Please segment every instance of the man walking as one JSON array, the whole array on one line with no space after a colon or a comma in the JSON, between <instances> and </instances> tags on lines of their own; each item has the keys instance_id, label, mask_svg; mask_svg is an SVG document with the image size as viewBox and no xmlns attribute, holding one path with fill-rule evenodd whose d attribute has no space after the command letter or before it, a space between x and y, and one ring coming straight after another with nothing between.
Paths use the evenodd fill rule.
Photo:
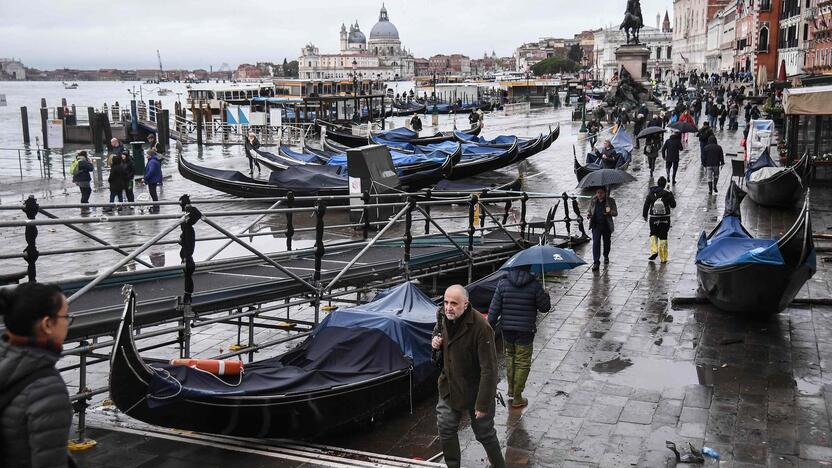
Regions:
<instances>
[{"instance_id":1,"label":"man walking","mask_svg":"<svg viewBox=\"0 0 832 468\"><path fill-rule=\"evenodd\" d=\"M614 230L614 223L613 219L617 214L617 207L615 201L612 197L607 195L607 191L605 187L597 188L595 196L591 199L587 216L589 220L589 227L592 231L593 247L593 271L598 271L599 269L603 240L603 253L605 265L609 263L609 259L611 236Z\"/></svg>"},{"instance_id":2,"label":"man walking","mask_svg":"<svg viewBox=\"0 0 832 468\"><path fill-rule=\"evenodd\" d=\"M667 181L669 179L674 186L676 183L676 178L680 157L680 153L683 149L681 133L673 132L670 136L664 143L661 149L662 156L665 160L666 164Z\"/></svg>"},{"instance_id":3,"label":"man walking","mask_svg":"<svg viewBox=\"0 0 832 468\"><path fill-rule=\"evenodd\" d=\"M676 202L673 193L665 188L668 180L661 176L657 182L657 186L651 187L644 203L643 210L643 217L647 222L649 214L650 242L650 253L649 260L652 261L659 257L662 264L668 262L668 243L667 238L670 226L670 218L671 210L676 207Z\"/></svg>"},{"instance_id":4,"label":"man walking","mask_svg":"<svg viewBox=\"0 0 832 468\"><path fill-rule=\"evenodd\" d=\"M709 188L709 196L713 193L718 193L717 185L721 166L724 165L724 153L722 148L718 144L715 136L711 136L707 144L704 148L703 164L705 168L705 173Z\"/></svg>"},{"instance_id":5,"label":"man walking","mask_svg":"<svg viewBox=\"0 0 832 468\"><path fill-rule=\"evenodd\" d=\"M145 168L145 173L144 178L145 182L148 186L149 195L154 202L158 200L157 188L162 182L163 178L161 168L161 164L158 158L155 150L148 150L146 154L147 162ZM159 209L158 205L153 205L148 211L151 213L158 213Z\"/></svg>"},{"instance_id":6,"label":"man walking","mask_svg":"<svg viewBox=\"0 0 832 468\"><path fill-rule=\"evenodd\" d=\"M247 136L247 137L244 141L244 148L245 154L248 160L250 169L250 174L253 175L254 167L256 166L258 173L262 170L258 162L251 152L260 148L260 143L256 136L252 131Z\"/></svg>"},{"instance_id":7,"label":"man walking","mask_svg":"<svg viewBox=\"0 0 832 468\"><path fill-rule=\"evenodd\" d=\"M527 265L509 271L507 277L502 279L498 284L488 310L488 321L492 329L496 329L497 321L501 320L502 333L504 344L508 391L508 395L512 400L511 408L521 408L528 405L528 401L522 394L530 371L534 336L536 332L536 312L544 313L549 311L551 307L550 297L531 273Z\"/></svg>"},{"instance_id":8,"label":"man walking","mask_svg":"<svg viewBox=\"0 0 832 468\"><path fill-rule=\"evenodd\" d=\"M483 446L493 468L502 468L506 466L494 425L497 373L496 352L493 330L482 315L473 311L469 303L467 291L460 285L452 285L445 291L443 305L437 313L437 322L433 332L432 349L441 350L442 368L438 381L437 423L446 465L450 468L459 468L461 464L461 451L458 436L459 426L463 413L468 414L476 438Z\"/></svg>"},{"instance_id":9,"label":"man walking","mask_svg":"<svg viewBox=\"0 0 832 468\"><path fill-rule=\"evenodd\" d=\"M697 136L700 142L700 160L704 166L704 149L708 142L710 137L714 136L714 133L708 122L703 122L702 126L697 132Z\"/></svg>"}]
</instances>

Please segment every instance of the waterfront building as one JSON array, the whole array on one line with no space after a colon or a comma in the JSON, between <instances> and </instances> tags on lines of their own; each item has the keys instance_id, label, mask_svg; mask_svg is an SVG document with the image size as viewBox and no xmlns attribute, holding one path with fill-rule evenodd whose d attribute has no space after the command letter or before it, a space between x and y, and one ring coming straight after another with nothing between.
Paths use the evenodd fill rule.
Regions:
<instances>
[{"instance_id":1,"label":"waterfront building","mask_svg":"<svg viewBox=\"0 0 832 468\"><path fill-rule=\"evenodd\" d=\"M707 49L707 40L708 22L730 2L726 0L674 0L674 25L672 29L672 45L673 51L672 62L676 73L683 74L693 71L701 73L706 69L705 53Z\"/></svg>"},{"instance_id":2,"label":"waterfront building","mask_svg":"<svg viewBox=\"0 0 832 468\"><path fill-rule=\"evenodd\" d=\"M615 50L619 47L626 44L626 36L624 32L615 27L600 30L594 34L593 67L593 77L606 83L610 82L617 73L620 67L615 55ZM673 51L672 44L672 32L668 30L660 30L653 27L646 26L641 29L640 41L651 50L647 65L648 75L660 81L668 79L672 71L671 55Z\"/></svg>"},{"instance_id":3,"label":"waterfront building","mask_svg":"<svg viewBox=\"0 0 832 468\"><path fill-rule=\"evenodd\" d=\"M787 76L793 76L802 73L804 68L807 64L807 52L809 44L809 21L805 21L811 13L812 8L806 8L802 5L804 1L809 4L807 0L785 0L781 2L769 0L769 3L778 4L783 3L779 12L779 37L777 43L777 53L779 61L785 68ZM779 66L773 73L779 73Z\"/></svg>"},{"instance_id":4,"label":"waterfront building","mask_svg":"<svg viewBox=\"0 0 832 468\"><path fill-rule=\"evenodd\" d=\"M827 75L832 75L832 0L812 0L811 5L813 19L809 21L809 33L810 37L807 52L807 66L805 71L816 74Z\"/></svg>"},{"instance_id":5,"label":"waterfront building","mask_svg":"<svg viewBox=\"0 0 832 468\"><path fill-rule=\"evenodd\" d=\"M774 0L737 0L736 5L736 52L734 60L736 71L751 72L756 79L764 75L769 80L774 78L777 72L778 40L780 36L778 27L782 1Z\"/></svg>"},{"instance_id":6,"label":"waterfront building","mask_svg":"<svg viewBox=\"0 0 832 468\"><path fill-rule=\"evenodd\" d=\"M385 80L412 79L415 75L415 67L413 55L402 46L397 28L389 19L387 9L382 5L378 21L370 31L369 41L361 30L357 20L348 28L342 23L340 34L340 51L335 54L322 54L314 44L307 44L302 50L299 59L299 77L305 79L351 79L354 75L360 78Z\"/></svg>"},{"instance_id":7,"label":"waterfront building","mask_svg":"<svg viewBox=\"0 0 832 468\"><path fill-rule=\"evenodd\" d=\"M429 67L428 74L447 75L461 75L463 76L471 74L471 61L469 57L461 54L452 54L448 55L438 54L428 58Z\"/></svg>"},{"instance_id":8,"label":"waterfront building","mask_svg":"<svg viewBox=\"0 0 832 468\"><path fill-rule=\"evenodd\" d=\"M567 57L569 48L574 40L561 39L548 37L541 38L536 42L531 42L523 44L515 50L514 57L516 61L515 70L521 72L530 71L535 64L547 58L555 56L563 57Z\"/></svg>"},{"instance_id":9,"label":"waterfront building","mask_svg":"<svg viewBox=\"0 0 832 468\"><path fill-rule=\"evenodd\" d=\"M22 62L13 58L0 58L0 78L4 78L12 80L26 80L26 69Z\"/></svg>"}]
</instances>

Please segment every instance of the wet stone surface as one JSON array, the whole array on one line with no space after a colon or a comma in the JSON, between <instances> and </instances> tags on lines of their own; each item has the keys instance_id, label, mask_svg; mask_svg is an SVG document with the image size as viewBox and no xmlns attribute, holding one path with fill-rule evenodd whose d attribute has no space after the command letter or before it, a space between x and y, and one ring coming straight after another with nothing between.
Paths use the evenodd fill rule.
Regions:
<instances>
[{"instance_id":1,"label":"wet stone surface","mask_svg":"<svg viewBox=\"0 0 832 468\"><path fill-rule=\"evenodd\" d=\"M610 264L593 273L587 266L547 277L554 309L539 318L531 372L525 393L530 405L521 411L498 407L495 423L509 466L572 467L676 467L672 452L665 447L666 440L681 448L710 446L722 455L719 463L707 458L705 466L736 467L819 467L832 465L832 374L832 307L797 304L772 317L743 316L721 312L709 305L671 306L671 297L694 295L697 285L694 261L697 237L717 224L730 174L730 163L722 169L719 195L709 197L698 157L698 142L692 136L689 149L683 153L675 193L678 201L669 238L671 260L666 264L648 262L648 224L641 219L643 198L651 181L643 154L636 150L630 170L639 180L613 190L619 208ZM439 452L432 398L417 403L411 415L407 412L381 420L364 430L320 441L326 444L401 456L427 458ZM534 184L568 190L576 184L571 167L571 144L575 139L564 125L565 134L554 149L529 163L530 172L542 174ZM780 236L792 223L798 211L763 209L747 199L743 204L743 223L750 232L759 236ZM827 182L812 189L814 231L832 231L832 191ZM220 326L202 331L194 337L193 352L210 354L233 341L234 327ZM797 297L832 298L828 253L818 252L818 271ZM484 451L465 422L460 434L465 467L487 466ZM741 133L716 132L727 153L737 152ZM201 466L228 466L222 454L197 453ZM112 460L95 459L98 448L83 456L84 466L122 466ZM106 381L106 369L98 367L90 385ZM575 249L584 259L591 259L591 246L584 245ZM280 332L257 331L256 341L263 341ZM175 354L175 348L161 348L156 355ZM504 377L497 387L506 395ZM536 213L545 213L546 207L535 207ZM68 378L73 392L78 382ZM145 445L135 453L151 452ZM284 466L276 462L256 466ZM176 467L174 459L164 462Z\"/></svg>"}]
</instances>

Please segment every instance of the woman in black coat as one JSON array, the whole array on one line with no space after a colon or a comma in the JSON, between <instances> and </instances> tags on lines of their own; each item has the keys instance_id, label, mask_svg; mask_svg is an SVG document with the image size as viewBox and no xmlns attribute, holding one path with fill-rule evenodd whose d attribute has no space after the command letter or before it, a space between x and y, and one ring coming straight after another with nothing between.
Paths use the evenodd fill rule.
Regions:
<instances>
[{"instance_id":1,"label":"woman in black coat","mask_svg":"<svg viewBox=\"0 0 832 468\"><path fill-rule=\"evenodd\" d=\"M667 180L670 180L672 185L676 183L675 179L678 168L680 153L682 151L683 147L680 133L673 132L669 138L664 143L661 149L662 156L666 162Z\"/></svg>"}]
</instances>

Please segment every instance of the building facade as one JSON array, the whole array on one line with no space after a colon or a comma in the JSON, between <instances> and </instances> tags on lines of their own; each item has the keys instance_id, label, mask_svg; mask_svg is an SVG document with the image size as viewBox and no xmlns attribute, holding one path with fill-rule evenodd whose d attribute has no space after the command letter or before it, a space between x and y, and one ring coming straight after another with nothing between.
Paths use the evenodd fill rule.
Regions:
<instances>
[{"instance_id":1,"label":"building facade","mask_svg":"<svg viewBox=\"0 0 832 468\"><path fill-rule=\"evenodd\" d=\"M530 71L533 66L539 62L553 56L566 57L568 54L568 48L576 41L556 38L542 38L535 42L525 43L516 49L514 55L516 68L515 71L523 72Z\"/></svg>"},{"instance_id":2,"label":"building facade","mask_svg":"<svg viewBox=\"0 0 832 468\"><path fill-rule=\"evenodd\" d=\"M782 0L782 2L772 1L776 4L783 3L779 12L779 35L777 43L777 54L780 62L773 73L778 73L781 65L785 66L786 76L792 76L802 73L804 68L807 64L807 53L809 42L809 22L805 20L811 13L811 9L803 5L804 1L809 4L807 0Z\"/></svg>"},{"instance_id":3,"label":"building facade","mask_svg":"<svg viewBox=\"0 0 832 468\"><path fill-rule=\"evenodd\" d=\"M314 44L308 44L302 50L299 59L299 77L303 79L348 79L354 76L365 79L395 80L400 79L409 80L415 76L415 67L414 58L406 48L402 47L397 28L390 22L386 8L382 5L378 21L371 30L369 40L360 29L357 21L348 28L342 23L340 33L340 51L336 54L322 54Z\"/></svg>"},{"instance_id":4,"label":"building facade","mask_svg":"<svg viewBox=\"0 0 832 468\"><path fill-rule=\"evenodd\" d=\"M615 27L597 31L594 36L593 65L593 78L607 83L611 81L618 71L619 65L616 59L615 50L619 47L626 44L626 34ZM661 81L667 79L672 71L672 64L671 57L673 53L671 31L663 31L656 28L645 26L640 33L640 41L651 50L647 66L648 73L651 78Z\"/></svg>"},{"instance_id":5,"label":"building facade","mask_svg":"<svg viewBox=\"0 0 832 468\"><path fill-rule=\"evenodd\" d=\"M726 0L674 0L674 17L672 41L673 49L673 55L672 60L674 68L677 73L687 73L692 71L703 72L706 67L707 34L709 21L730 2Z\"/></svg>"},{"instance_id":6,"label":"building facade","mask_svg":"<svg viewBox=\"0 0 832 468\"><path fill-rule=\"evenodd\" d=\"M6 78L12 80L26 80L26 69L22 62L13 58L9 59L5 58L0 58L0 77Z\"/></svg>"},{"instance_id":7,"label":"building facade","mask_svg":"<svg viewBox=\"0 0 832 468\"><path fill-rule=\"evenodd\" d=\"M832 0L812 0L810 5L812 10L812 19L809 23L809 41L807 51L807 64L805 71L810 73L826 75L832 74Z\"/></svg>"}]
</instances>

